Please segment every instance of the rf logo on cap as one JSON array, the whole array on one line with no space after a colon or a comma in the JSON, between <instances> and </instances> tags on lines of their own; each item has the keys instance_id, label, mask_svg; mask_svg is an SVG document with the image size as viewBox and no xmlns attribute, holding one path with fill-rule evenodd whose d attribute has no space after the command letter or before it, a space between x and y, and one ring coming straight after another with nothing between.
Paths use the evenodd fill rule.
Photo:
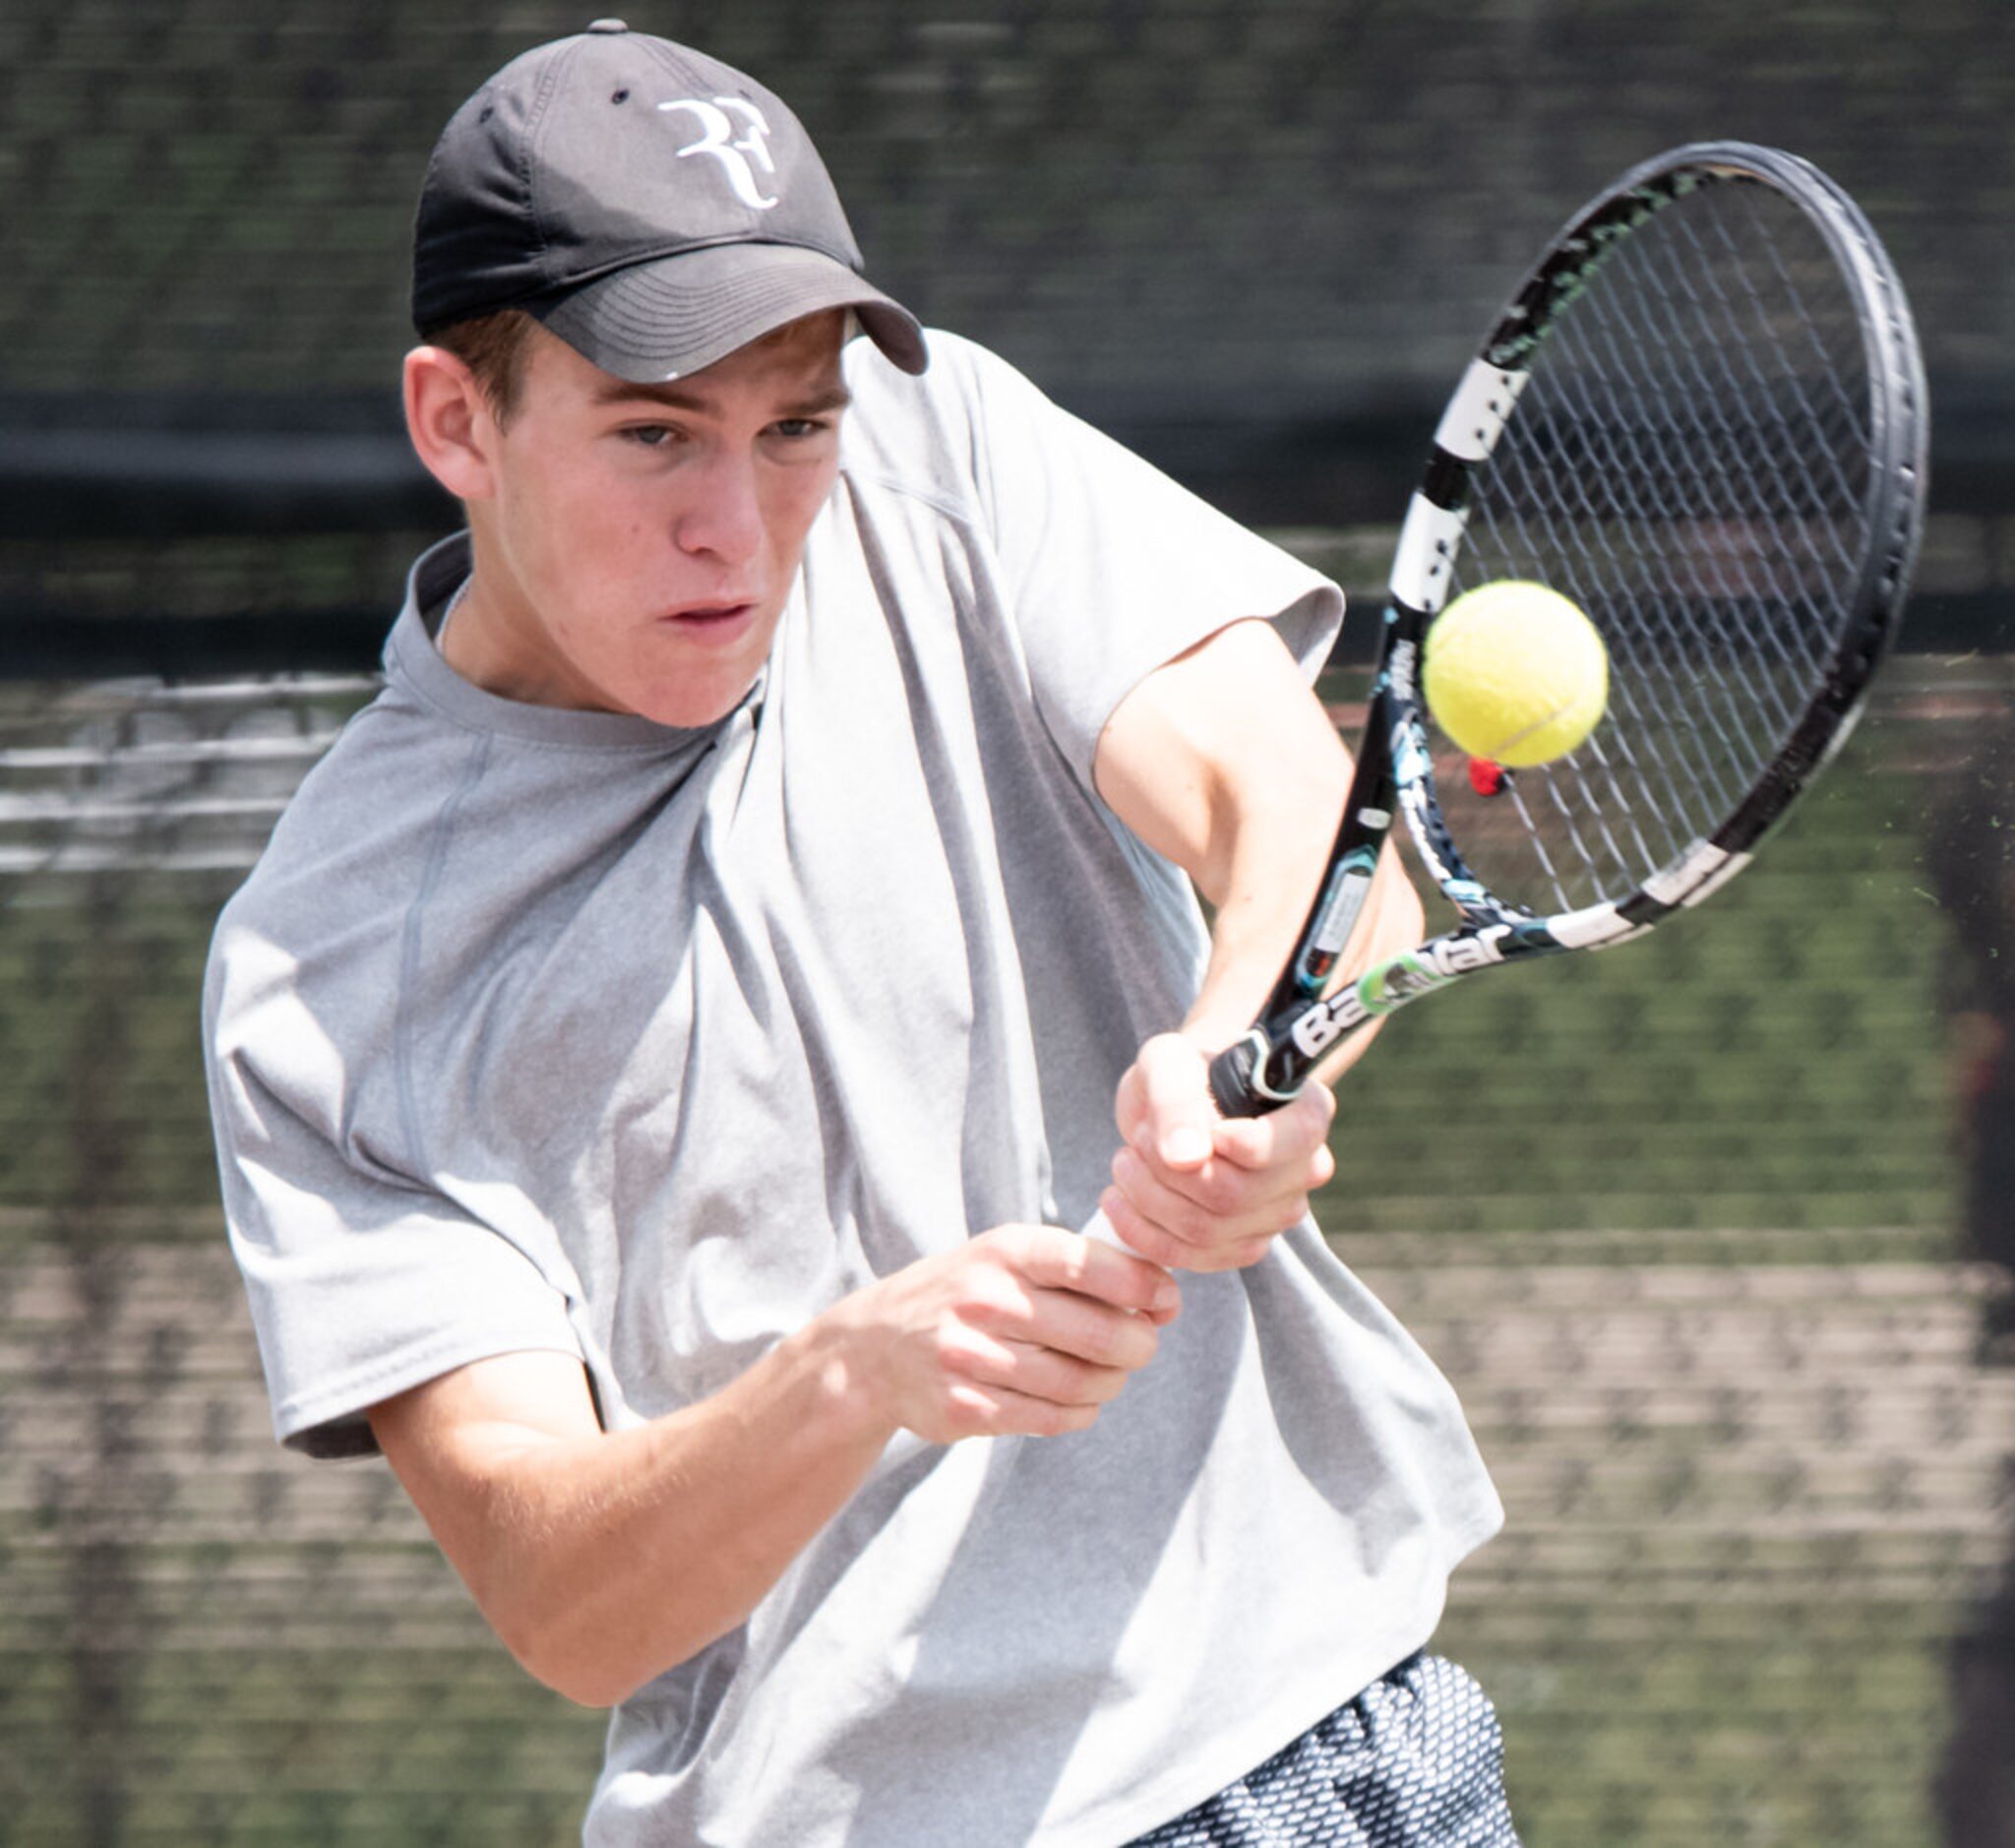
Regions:
<instances>
[{"instance_id":1,"label":"rf logo on cap","mask_svg":"<svg viewBox=\"0 0 2015 1848\"><path fill-rule=\"evenodd\" d=\"M753 210L766 210L778 204L777 197L763 197L754 169L757 164L767 174L775 171L766 144L770 131L760 109L743 97L723 96L710 99L685 98L657 103L659 111L687 110L693 112L702 130L702 138L678 150L680 157L705 154L718 159L736 197ZM740 119L743 133L737 140L729 113Z\"/></svg>"}]
</instances>

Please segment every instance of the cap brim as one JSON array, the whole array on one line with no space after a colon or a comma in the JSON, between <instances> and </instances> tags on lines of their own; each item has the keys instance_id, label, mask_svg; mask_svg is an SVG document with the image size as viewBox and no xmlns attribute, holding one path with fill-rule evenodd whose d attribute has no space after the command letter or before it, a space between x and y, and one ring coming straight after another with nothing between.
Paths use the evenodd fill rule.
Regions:
<instances>
[{"instance_id":1,"label":"cap brim","mask_svg":"<svg viewBox=\"0 0 2015 1848\"><path fill-rule=\"evenodd\" d=\"M843 264L803 246L737 242L699 249L626 267L548 301L524 304L546 327L601 369L636 383L661 382L698 372L761 337L807 315L837 308L852 308L863 329L894 365L911 374L924 372L929 358L917 319Z\"/></svg>"}]
</instances>

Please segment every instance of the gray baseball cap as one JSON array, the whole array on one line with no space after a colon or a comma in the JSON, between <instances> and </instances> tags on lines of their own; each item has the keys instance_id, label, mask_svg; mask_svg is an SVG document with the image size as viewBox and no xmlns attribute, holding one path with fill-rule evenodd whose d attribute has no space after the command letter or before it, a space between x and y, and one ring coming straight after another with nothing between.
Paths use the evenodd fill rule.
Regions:
<instances>
[{"instance_id":1,"label":"gray baseball cap","mask_svg":"<svg viewBox=\"0 0 2015 1848\"><path fill-rule=\"evenodd\" d=\"M821 309L850 308L881 350L903 371L922 373L928 358L917 319L862 277L862 259L830 179L802 124L778 98L738 71L693 50L602 19L577 35L532 48L497 72L452 117L431 158L415 220L412 321L423 339L463 318L520 306L603 370L636 382L665 381L698 371L768 332Z\"/></svg>"}]
</instances>

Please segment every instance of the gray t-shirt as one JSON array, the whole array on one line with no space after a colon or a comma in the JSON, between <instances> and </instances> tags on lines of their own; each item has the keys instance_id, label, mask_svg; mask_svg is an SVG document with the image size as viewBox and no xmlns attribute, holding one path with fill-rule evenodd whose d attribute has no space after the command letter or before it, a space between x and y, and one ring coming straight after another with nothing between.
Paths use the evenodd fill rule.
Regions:
<instances>
[{"instance_id":1,"label":"gray t-shirt","mask_svg":"<svg viewBox=\"0 0 2015 1848\"><path fill-rule=\"evenodd\" d=\"M700 730L499 700L458 677L429 631L468 564L459 538L423 557L386 650L387 688L309 777L218 929L205 1004L226 1207L283 1441L320 1456L370 1448L367 1407L456 1366L514 1349L580 1355L608 1428L633 1425L708 1395L839 1295L1004 1220L1083 1221L1108 1176L1113 1089L1141 1038L1181 1019L1208 947L1188 882L1120 827L1090 783L1102 724L1144 674L1235 618L1270 616L1313 672L1341 613L1335 589L1058 409L997 358L938 335L928 375L907 379L856 341L838 485L817 521L762 684L728 718ZM1220 1789L1430 1636L1451 1568L1501 1516L1448 1386L1308 1224L1246 1271L1184 1278L1184 1317L1090 1433L895 1450L743 1625L620 1705L585 1829L589 1843L1085 1845L1119 1842Z\"/></svg>"}]
</instances>

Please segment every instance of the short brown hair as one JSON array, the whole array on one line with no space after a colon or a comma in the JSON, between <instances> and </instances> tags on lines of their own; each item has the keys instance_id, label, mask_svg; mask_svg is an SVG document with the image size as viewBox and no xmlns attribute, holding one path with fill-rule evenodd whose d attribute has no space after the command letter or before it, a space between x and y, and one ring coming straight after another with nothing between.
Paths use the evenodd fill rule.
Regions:
<instances>
[{"instance_id":1,"label":"short brown hair","mask_svg":"<svg viewBox=\"0 0 2015 1848\"><path fill-rule=\"evenodd\" d=\"M433 334L431 343L455 354L470 369L500 426L506 422L517 406L536 320L521 308L509 307L453 323Z\"/></svg>"}]
</instances>

